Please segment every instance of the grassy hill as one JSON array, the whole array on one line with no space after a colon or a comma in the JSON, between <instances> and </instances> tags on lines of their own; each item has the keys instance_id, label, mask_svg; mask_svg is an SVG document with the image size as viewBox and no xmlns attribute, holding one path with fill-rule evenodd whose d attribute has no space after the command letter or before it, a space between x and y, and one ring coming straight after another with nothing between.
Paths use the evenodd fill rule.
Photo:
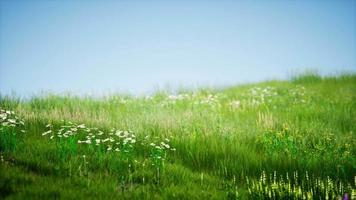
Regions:
<instances>
[{"instance_id":1,"label":"grassy hill","mask_svg":"<svg viewBox=\"0 0 356 200\"><path fill-rule=\"evenodd\" d=\"M101 98L50 95L33 97L28 100L21 100L15 97L0 96L1 115L0 144L0 198L19 199L73 199L77 198L104 199L244 199L323 199L327 196L334 199L347 193L355 199L356 163L356 75L342 75L334 77L323 77L310 74L293 78L288 81L271 81L254 84L249 84L217 90L211 89L202 89L194 91L182 91L174 95L159 91L150 97L116 96Z\"/></svg>"}]
</instances>

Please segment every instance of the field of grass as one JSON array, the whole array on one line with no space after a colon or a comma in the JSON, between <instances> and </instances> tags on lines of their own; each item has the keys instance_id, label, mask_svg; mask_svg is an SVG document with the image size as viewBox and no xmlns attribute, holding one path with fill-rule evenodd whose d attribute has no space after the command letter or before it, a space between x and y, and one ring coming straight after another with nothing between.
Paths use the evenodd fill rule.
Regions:
<instances>
[{"instance_id":1,"label":"field of grass","mask_svg":"<svg viewBox=\"0 0 356 200\"><path fill-rule=\"evenodd\" d=\"M288 81L270 81L220 89L183 90L173 95L162 91L147 97L136 97L128 95L118 95L102 98L80 97L69 95L58 95L36 96L28 100L22 100L15 97L0 96L1 113L0 142L0 198L19 199L161 199L335 199L345 195L356 200L356 136L356 75L352 74L326 77L310 74L295 77Z\"/></svg>"}]
</instances>

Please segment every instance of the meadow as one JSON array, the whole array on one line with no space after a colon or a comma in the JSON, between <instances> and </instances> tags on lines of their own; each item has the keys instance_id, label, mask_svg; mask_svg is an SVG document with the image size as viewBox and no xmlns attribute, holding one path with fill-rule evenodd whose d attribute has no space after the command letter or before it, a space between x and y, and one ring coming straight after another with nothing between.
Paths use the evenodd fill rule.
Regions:
<instances>
[{"instance_id":1,"label":"meadow","mask_svg":"<svg viewBox=\"0 0 356 200\"><path fill-rule=\"evenodd\" d=\"M150 96L140 97L129 95L114 95L98 98L69 95L46 95L34 96L26 100L11 96L0 96L0 112L0 199L204 199L337 199L341 198L356 199L356 74L348 74L323 77L316 74L306 74L293 77L285 82L276 80L217 89L204 88L195 90L182 89L177 92L159 91Z\"/></svg>"}]
</instances>

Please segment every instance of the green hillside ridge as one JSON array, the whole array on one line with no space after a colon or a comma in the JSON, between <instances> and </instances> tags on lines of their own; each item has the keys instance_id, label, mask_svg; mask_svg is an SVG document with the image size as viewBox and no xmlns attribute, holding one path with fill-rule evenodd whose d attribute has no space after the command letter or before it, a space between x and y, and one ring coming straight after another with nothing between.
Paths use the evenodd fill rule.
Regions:
<instances>
[{"instance_id":1,"label":"green hillside ridge","mask_svg":"<svg viewBox=\"0 0 356 200\"><path fill-rule=\"evenodd\" d=\"M345 194L356 198L356 74L352 74L324 77L312 74L295 77L287 81L269 81L220 89L183 90L173 95L163 91L144 97L136 97L128 95L116 95L100 98L50 95L33 97L28 100L5 96L0 97L1 114L0 143L0 199L107 199L111 198L120 199L321 199L334 199Z\"/></svg>"}]
</instances>

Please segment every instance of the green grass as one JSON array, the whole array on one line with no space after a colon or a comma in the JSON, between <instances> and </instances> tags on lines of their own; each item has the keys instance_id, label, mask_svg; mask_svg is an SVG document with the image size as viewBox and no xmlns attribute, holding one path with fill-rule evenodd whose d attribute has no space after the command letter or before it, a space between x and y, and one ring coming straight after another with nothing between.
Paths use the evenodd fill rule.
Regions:
<instances>
[{"instance_id":1,"label":"green grass","mask_svg":"<svg viewBox=\"0 0 356 200\"><path fill-rule=\"evenodd\" d=\"M1 160L0 165L0 198L19 199L51 199L55 198L68 199L81 198L98 199L245 199L296 199L305 197L315 199L324 198L328 194L332 199L345 194L355 195L356 157L356 76L352 74L324 77L312 73L292 78L290 81L271 81L220 89L202 89L194 91L187 90L175 95L162 91L148 97L136 97L128 95L118 95L99 98L49 95L33 97L27 101L14 97L0 96L0 109L16 112L1 120L0 139ZM301 175L287 183L286 174L292 175L296 173ZM15 119L14 126L4 123L7 119ZM268 176L267 181L260 178L265 172ZM297 189L288 191L289 186ZM305 177L306 171L310 177ZM263 185L263 189L257 185Z\"/></svg>"}]
</instances>

